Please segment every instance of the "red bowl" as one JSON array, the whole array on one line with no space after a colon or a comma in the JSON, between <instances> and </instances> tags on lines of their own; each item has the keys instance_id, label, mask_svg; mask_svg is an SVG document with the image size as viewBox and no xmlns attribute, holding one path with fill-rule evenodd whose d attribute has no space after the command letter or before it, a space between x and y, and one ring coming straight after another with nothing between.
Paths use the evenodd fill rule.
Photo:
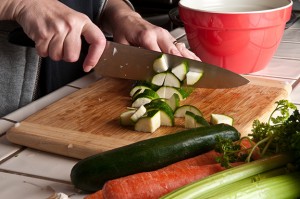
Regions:
<instances>
[{"instance_id":1,"label":"red bowl","mask_svg":"<svg viewBox=\"0 0 300 199\"><path fill-rule=\"evenodd\" d=\"M292 1L288 0L180 0L178 8L180 17L184 25L188 41L192 51L203 61L215 65L222 67L237 73L244 74L258 71L265 68L276 51L281 40L285 27L286 22L290 19L292 8Z\"/></svg>"}]
</instances>

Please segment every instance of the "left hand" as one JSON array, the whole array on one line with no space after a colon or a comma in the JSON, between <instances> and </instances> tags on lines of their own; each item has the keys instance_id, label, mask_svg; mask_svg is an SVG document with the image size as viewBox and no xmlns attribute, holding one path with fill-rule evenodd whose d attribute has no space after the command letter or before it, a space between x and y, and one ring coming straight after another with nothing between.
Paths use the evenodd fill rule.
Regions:
<instances>
[{"instance_id":1,"label":"left hand","mask_svg":"<svg viewBox=\"0 0 300 199\"><path fill-rule=\"evenodd\" d=\"M114 41L125 44L141 47L152 50L185 57L191 59L200 60L194 53L186 48L184 43L176 43L176 39L165 29L150 23L141 17L138 13L133 11L126 5L122 7L122 9L115 9L118 6L112 6L108 5L107 7L109 11L106 15L110 17L105 17L110 23L110 31L113 35ZM120 4L121 0L112 0L108 3L112 5Z\"/></svg>"}]
</instances>

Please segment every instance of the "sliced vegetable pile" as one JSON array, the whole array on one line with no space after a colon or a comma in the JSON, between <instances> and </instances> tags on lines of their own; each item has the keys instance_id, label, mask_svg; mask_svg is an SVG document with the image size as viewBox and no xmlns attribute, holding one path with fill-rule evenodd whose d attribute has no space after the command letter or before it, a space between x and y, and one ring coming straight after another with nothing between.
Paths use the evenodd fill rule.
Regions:
<instances>
[{"instance_id":1,"label":"sliced vegetable pile","mask_svg":"<svg viewBox=\"0 0 300 199\"><path fill-rule=\"evenodd\" d=\"M170 70L164 54L154 61L153 68L157 73L153 78L151 82L145 81L140 81L131 89L130 94L132 98L132 106L120 115L120 123L125 126L133 126L136 131L153 132L161 126L175 126L175 117L185 117L185 126L187 129L163 136L145 140L94 155L79 161L72 169L71 174L71 182L78 188L85 191L92 192L98 191L104 187L108 187L112 180L131 175L144 172L151 172L160 169L176 162L191 158L209 151L215 147L217 137L226 138L233 141L240 139L240 133L232 126L233 119L224 115L215 114L211 116L211 123L204 119L200 110L196 107L192 105L180 105L180 102L188 97L193 90L193 87L185 87L181 85L191 85L198 81L203 74L189 71L187 61L171 68ZM183 185L200 178L200 176L204 177L203 170L207 170L207 175L225 169L214 162L215 165L210 165L205 168L194 168L197 164L188 169L194 172L188 174L195 176L191 180L187 175L185 179L182 175L178 175L182 182L176 185L176 181L166 177L165 182L170 184L168 192ZM182 166L175 169L182 174L186 172ZM164 177L163 171L157 173L158 178L152 178L159 180L160 176ZM161 196L167 192L163 192L157 190L155 193ZM173 175L174 167L171 167L170 177Z\"/></svg>"},{"instance_id":2,"label":"sliced vegetable pile","mask_svg":"<svg viewBox=\"0 0 300 199\"><path fill-rule=\"evenodd\" d=\"M184 61L178 65L170 68L164 53L160 57L153 61L153 70L157 73L153 76L151 81L140 81L131 89L130 94L132 98L132 105L128 109L120 115L120 124L126 126L133 126L136 131L149 132L154 132L161 126L175 126L175 117L181 117L185 118L185 128L192 128L211 125L204 119L200 110L192 105L180 105L181 101L186 99L193 91L192 85L199 81L203 74L203 72L190 71L189 66L187 61ZM217 114L212 114L210 123L214 124L225 123L233 126L233 119L229 116Z\"/></svg>"},{"instance_id":3,"label":"sliced vegetable pile","mask_svg":"<svg viewBox=\"0 0 300 199\"><path fill-rule=\"evenodd\" d=\"M300 194L300 172L299 168L300 158L300 115L295 105L285 100L276 101L277 106L266 123L255 120L253 123L253 129L250 135L242 138L236 142L223 138L219 137L216 146L216 150L222 154L216 160L228 169L212 175L202 180L184 186L164 196L165 199L172 198L243 198L299 198ZM242 161L247 163L233 168L233 163ZM249 147L241 147L244 141L251 143ZM254 157L260 157L260 159L253 161Z\"/></svg>"}]
</instances>

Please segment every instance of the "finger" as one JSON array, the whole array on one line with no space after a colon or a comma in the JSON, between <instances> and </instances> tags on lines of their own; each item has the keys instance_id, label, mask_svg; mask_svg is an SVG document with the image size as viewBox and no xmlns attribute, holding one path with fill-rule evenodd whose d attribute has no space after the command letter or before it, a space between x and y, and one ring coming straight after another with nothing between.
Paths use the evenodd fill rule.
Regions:
<instances>
[{"instance_id":1,"label":"finger","mask_svg":"<svg viewBox=\"0 0 300 199\"><path fill-rule=\"evenodd\" d=\"M184 57L192 59L199 60L200 62L200 58L196 56L193 52L187 49L185 43L180 42L176 42L174 45L176 46L178 50L181 54Z\"/></svg>"},{"instance_id":2,"label":"finger","mask_svg":"<svg viewBox=\"0 0 300 199\"><path fill-rule=\"evenodd\" d=\"M63 56L63 46L66 34L62 33L64 34L55 34L52 38L49 43L49 47L48 50L49 56L52 60L57 61L62 60Z\"/></svg>"},{"instance_id":3,"label":"finger","mask_svg":"<svg viewBox=\"0 0 300 199\"><path fill-rule=\"evenodd\" d=\"M39 56L43 57L47 57L49 54L48 49L49 51L49 45L50 41L52 38L52 37L50 34L48 37L44 36L43 38L37 39L32 39L35 43L35 47L37 52Z\"/></svg>"},{"instance_id":4,"label":"finger","mask_svg":"<svg viewBox=\"0 0 300 199\"><path fill-rule=\"evenodd\" d=\"M82 43L79 31L71 31L66 37L64 41L63 48L63 60L69 62L75 62L79 59L81 48Z\"/></svg>"},{"instance_id":5,"label":"finger","mask_svg":"<svg viewBox=\"0 0 300 199\"><path fill-rule=\"evenodd\" d=\"M99 28L95 25L91 23L90 23L83 27L83 29L82 34L87 42L89 44L90 44L88 51L88 53L84 61L83 66L85 72L88 72L96 65L100 58L103 52L105 47L106 41L105 37Z\"/></svg>"},{"instance_id":6,"label":"finger","mask_svg":"<svg viewBox=\"0 0 300 199\"><path fill-rule=\"evenodd\" d=\"M174 43L174 41L177 41L173 38L168 38L170 39L165 40L162 42L160 42L160 48L161 48L163 52L167 52L167 53L179 56L182 56L181 52L179 51L177 47Z\"/></svg>"},{"instance_id":7,"label":"finger","mask_svg":"<svg viewBox=\"0 0 300 199\"><path fill-rule=\"evenodd\" d=\"M35 41L35 46L37 53L40 57L47 57L49 55L48 52L49 47L49 43L51 39L52 38L47 38L49 39L41 39L37 41Z\"/></svg>"},{"instance_id":8,"label":"finger","mask_svg":"<svg viewBox=\"0 0 300 199\"><path fill-rule=\"evenodd\" d=\"M115 42L127 45L130 45L129 41L125 38L123 37L114 37L114 40Z\"/></svg>"},{"instance_id":9,"label":"finger","mask_svg":"<svg viewBox=\"0 0 300 199\"><path fill-rule=\"evenodd\" d=\"M149 37L141 37L142 40L140 42L141 45L139 46L150 50L161 52L161 49L158 42L156 36L155 38L154 34L152 35L147 36Z\"/></svg>"}]
</instances>

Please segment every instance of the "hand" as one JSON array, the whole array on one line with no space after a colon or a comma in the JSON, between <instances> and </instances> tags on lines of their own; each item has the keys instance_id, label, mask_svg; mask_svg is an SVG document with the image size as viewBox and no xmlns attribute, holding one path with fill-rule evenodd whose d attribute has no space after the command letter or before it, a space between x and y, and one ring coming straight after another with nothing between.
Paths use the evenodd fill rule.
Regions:
<instances>
[{"instance_id":1,"label":"hand","mask_svg":"<svg viewBox=\"0 0 300 199\"><path fill-rule=\"evenodd\" d=\"M167 53L176 55L186 57L191 59L200 60L196 55L185 47L184 43L177 43L175 38L165 29L154 25L145 20L139 15L136 13L132 12L128 14L121 16L122 12L119 12L120 16L118 18L112 26L112 31L115 41L120 43L133 45L157 51L161 51Z\"/></svg>"},{"instance_id":2,"label":"hand","mask_svg":"<svg viewBox=\"0 0 300 199\"><path fill-rule=\"evenodd\" d=\"M56 0L22 0L16 10L15 18L23 28L25 33L35 42L37 51L40 56L44 57L48 56L55 61L62 60L69 62L74 62L78 60L81 49L81 35L90 44L88 52L83 64L83 67L86 72L90 71L98 61L104 49L106 41L105 37L101 31L87 16L68 7Z\"/></svg>"}]
</instances>

